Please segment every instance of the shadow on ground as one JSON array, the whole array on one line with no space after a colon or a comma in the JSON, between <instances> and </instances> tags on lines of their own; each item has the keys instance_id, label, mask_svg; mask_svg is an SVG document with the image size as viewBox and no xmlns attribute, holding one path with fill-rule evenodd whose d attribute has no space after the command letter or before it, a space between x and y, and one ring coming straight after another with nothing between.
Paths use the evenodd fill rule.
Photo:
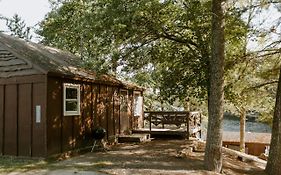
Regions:
<instances>
[{"instance_id":1,"label":"shadow on ground","mask_svg":"<svg viewBox=\"0 0 281 175\"><path fill-rule=\"evenodd\" d=\"M111 148L110 151L89 153L56 163L56 166L67 168L76 168L82 171L96 171L111 174L178 174L197 174L202 175L215 174L215 173L204 171L203 160L204 156L204 152L193 152L183 157L179 157L177 156L181 150L188 148L195 141L185 140L152 140L154 141L137 144L120 144ZM239 161L235 157L224 154L224 165L223 174L244 174L263 175L263 165L259 165L253 162L249 163Z\"/></svg>"}]
</instances>

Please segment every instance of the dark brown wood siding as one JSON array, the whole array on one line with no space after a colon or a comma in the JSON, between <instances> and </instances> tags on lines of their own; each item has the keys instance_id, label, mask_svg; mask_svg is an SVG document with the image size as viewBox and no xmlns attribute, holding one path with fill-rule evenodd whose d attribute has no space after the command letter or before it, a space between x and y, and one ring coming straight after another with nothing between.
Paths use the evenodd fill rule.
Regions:
<instances>
[{"instance_id":1,"label":"dark brown wood siding","mask_svg":"<svg viewBox=\"0 0 281 175\"><path fill-rule=\"evenodd\" d=\"M106 129L107 133L106 139L109 141L114 141L115 136L120 133L121 128L132 129L132 123L130 123L130 117L133 104L128 104L128 113L126 121L126 124L123 124L124 120L120 120L120 88L113 86L73 80L54 77L49 77L48 80L48 130L48 154L60 153L74 149L93 145L92 132L95 127L102 127ZM81 115L69 116L64 116L63 111L63 84L65 83L80 84L80 101ZM127 102L132 103L132 99Z\"/></svg>"},{"instance_id":2,"label":"dark brown wood siding","mask_svg":"<svg viewBox=\"0 0 281 175\"><path fill-rule=\"evenodd\" d=\"M113 97L113 93L114 95L113 89L112 87L108 87L107 90L107 105L106 103L107 110L106 108L107 112L107 117L106 115L107 121L107 125L108 139L111 140L113 139L110 137L114 136L114 133L115 123L113 109L114 111Z\"/></svg>"},{"instance_id":3,"label":"dark brown wood siding","mask_svg":"<svg viewBox=\"0 0 281 175\"><path fill-rule=\"evenodd\" d=\"M47 89L46 84L42 83L35 83L37 84L33 84L33 110L33 117L32 122L33 126L32 131L33 135L32 144L32 156L37 157L45 157L47 152L46 133L46 110L47 106L46 104L47 100L46 95L46 91ZM40 122L36 122L35 116L36 112L35 110L37 105L41 107L41 117Z\"/></svg>"},{"instance_id":4,"label":"dark brown wood siding","mask_svg":"<svg viewBox=\"0 0 281 175\"><path fill-rule=\"evenodd\" d=\"M129 90L128 93L129 91L128 96L128 106L129 110L128 111L129 125L129 129L133 129L134 127L134 119L133 121L134 113L134 102L133 91Z\"/></svg>"},{"instance_id":5,"label":"dark brown wood siding","mask_svg":"<svg viewBox=\"0 0 281 175\"><path fill-rule=\"evenodd\" d=\"M19 141L18 146L18 154L22 156L31 156L31 144L32 132L31 134L32 128L31 129L32 125L31 126L32 120L32 110L31 112L32 106L32 84L21 84L23 85L19 85L19 99L18 103L19 107L19 110L18 115L19 113L18 121L19 125L18 126L18 131L19 137L18 135Z\"/></svg>"},{"instance_id":6,"label":"dark brown wood siding","mask_svg":"<svg viewBox=\"0 0 281 175\"><path fill-rule=\"evenodd\" d=\"M61 128L62 122L62 100L61 102L62 96L62 80L58 79L53 78L53 79L48 78L47 103L48 107L47 112L47 145L48 155L59 153L62 151L62 139L61 141L62 135L62 126Z\"/></svg>"},{"instance_id":7,"label":"dark brown wood siding","mask_svg":"<svg viewBox=\"0 0 281 175\"><path fill-rule=\"evenodd\" d=\"M46 87L45 78L41 76L29 76L25 77L19 77L9 78L5 86L3 79L1 80L2 84L0 87L0 151L1 155L25 156L44 157L46 154L46 131L45 127L46 113ZM36 111L36 106L40 106L41 111L40 116L41 118L40 123L36 123L35 115ZM30 78L35 81L33 83L28 80L24 80Z\"/></svg>"},{"instance_id":8,"label":"dark brown wood siding","mask_svg":"<svg viewBox=\"0 0 281 175\"><path fill-rule=\"evenodd\" d=\"M7 155L17 155L17 148L18 142L17 137L17 115L18 111L17 104L17 85L7 85L5 89L5 102L4 126L4 154Z\"/></svg>"},{"instance_id":9,"label":"dark brown wood siding","mask_svg":"<svg viewBox=\"0 0 281 175\"><path fill-rule=\"evenodd\" d=\"M120 101L119 92L119 88L114 87L116 88L112 89L114 90L113 93L114 93L113 96L113 107L114 107L113 111L114 127L114 135L120 134L120 111L119 113L120 109Z\"/></svg>"},{"instance_id":10,"label":"dark brown wood siding","mask_svg":"<svg viewBox=\"0 0 281 175\"><path fill-rule=\"evenodd\" d=\"M83 87L83 95L81 101L82 99L82 110L81 110L83 118L83 124L84 132L83 139L84 145L88 145L93 141L91 141L93 126L93 113L92 104L94 101L92 92L93 94L94 92L92 91L93 87L89 84L84 84Z\"/></svg>"},{"instance_id":11,"label":"dark brown wood siding","mask_svg":"<svg viewBox=\"0 0 281 175\"><path fill-rule=\"evenodd\" d=\"M107 111L108 113L107 106L107 86L101 85L99 86L98 103L97 109L98 113L98 126L105 128L107 130L108 128L107 121L108 123L107 116ZM107 136L106 138L108 138L108 133L107 131Z\"/></svg>"},{"instance_id":12,"label":"dark brown wood siding","mask_svg":"<svg viewBox=\"0 0 281 175\"><path fill-rule=\"evenodd\" d=\"M259 143L247 143L245 144L246 148L248 154L256 156L260 156L261 154L265 152L265 147L268 146L269 146L269 144ZM223 141L223 146L228 147L233 146L237 146L238 150L239 148L239 143L237 142L231 142Z\"/></svg>"},{"instance_id":13,"label":"dark brown wood siding","mask_svg":"<svg viewBox=\"0 0 281 175\"><path fill-rule=\"evenodd\" d=\"M68 79L64 79L53 77L48 77L48 104L49 108L48 113L48 154L60 153L71 150L87 146L92 145L93 142L92 137L92 131L95 126L100 126L97 122L103 120L97 109L98 105L97 105L99 93L99 86L88 82L76 81ZM80 115L68 116L64 116L63 111L63 84L65 83L80 84ZM98 116L101 117L99 120Z\"/></svg>"},{"instance_id":14,"label":"dark brown wood siding","mask_svg":"<svg viewBox=\"0 0 281 175\"><path fill-rule=\"evenodd\" d=\"M129 102L129 98L128 94L129 95L127 90L120 90L120 98L119 96L120 103L120 107L119 105L120 111L120 118L119 116L120 124L120 134L125 134L128 129L130 129L130 122L129 115L130 111L129 113L130 107Z\"/></svg>"}]
</instances>

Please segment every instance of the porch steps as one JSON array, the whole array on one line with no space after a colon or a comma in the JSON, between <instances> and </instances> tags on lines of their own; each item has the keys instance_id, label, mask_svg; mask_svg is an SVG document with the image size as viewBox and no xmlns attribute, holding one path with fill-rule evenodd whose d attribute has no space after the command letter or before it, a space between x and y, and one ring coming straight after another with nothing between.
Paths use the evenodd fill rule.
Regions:
<instances>
[{"instance_id":1,"label":"porch steps","mask_svg":"<svg viewBox=\"0 0 281 175\"><path fill-rule=\"evenodd\" d=\"M139 143L144 142L151 141L150 134L132 134L130 135L119 135L118 138L118 143L126 143L130 142L130 143L134 142L135 143Z\"/></svg>"}]
</instances>

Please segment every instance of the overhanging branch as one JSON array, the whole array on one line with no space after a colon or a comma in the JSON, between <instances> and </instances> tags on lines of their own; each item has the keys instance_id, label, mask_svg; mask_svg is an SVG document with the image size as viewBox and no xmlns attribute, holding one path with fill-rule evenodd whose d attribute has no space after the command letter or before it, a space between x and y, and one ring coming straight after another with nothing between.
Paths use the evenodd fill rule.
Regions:
<instances>
[{"instance_id":1,"label":"overhanging branch","mask_svg":"<svg viewBox=\"0 0 281 175\"><path fill-rule=\"evenodd\" d=\"M275 84L279 82L276 80L272 80L274 81L271 81L260 84L257 85L249 88L250 89L255 89L260 88L265 86Z\"/></svg>"}]
</instances>

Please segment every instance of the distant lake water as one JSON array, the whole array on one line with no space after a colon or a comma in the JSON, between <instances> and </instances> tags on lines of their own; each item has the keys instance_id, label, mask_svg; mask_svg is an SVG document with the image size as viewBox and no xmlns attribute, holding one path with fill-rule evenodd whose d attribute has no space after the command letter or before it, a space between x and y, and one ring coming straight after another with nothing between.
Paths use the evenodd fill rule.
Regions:
<instances>
[{"instance_id":1,"label":"distant lake water","mask_svg":"<svg viewBox=\"0 0 281 175\"><path fill-rule=\"evenodd\" d=\"M271 127L268 125L264 123L253 121L246 121L246 132L252 132L267 133L271 133ZM223 129L224 131L228 131L239 132L240 130L240 121L238 117L224 117L223 124Z\"/></svg>"},{"instance_id":2,"label":"distant lake water","mask_svg":"<svg viewBox=\"0 0 281 175\"><path fill-rule=\"evenodd\" d=\"M253 121L246 121L246 132L250 132L267 133L271 133L271 127L267 124L259 122ZM223 123L223 131L229 131L236 132L240 132L240 121L238 117L230 117L224 116ZM203 127L202 134L202 139L205 140L206 140L207 125L206 121L203 121L202 126Z\"/></svg>"}]
</instances>

